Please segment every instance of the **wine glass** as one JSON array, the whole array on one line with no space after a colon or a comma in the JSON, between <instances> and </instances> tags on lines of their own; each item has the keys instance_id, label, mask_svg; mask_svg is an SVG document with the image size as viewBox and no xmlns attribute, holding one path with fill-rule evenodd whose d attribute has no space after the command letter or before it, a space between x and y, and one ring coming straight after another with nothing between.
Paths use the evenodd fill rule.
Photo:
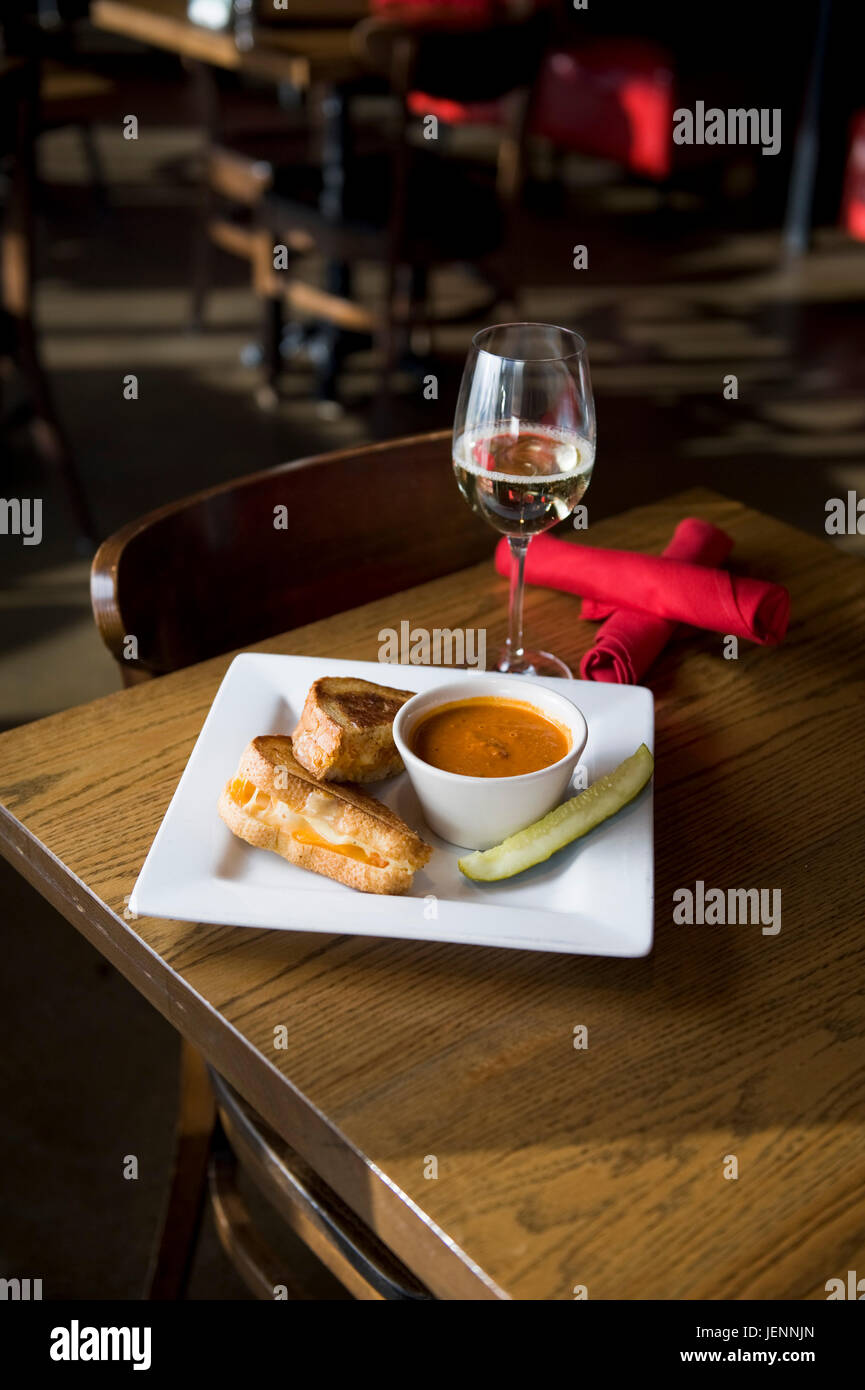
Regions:
<instances>
[{"instance_id":1,"label":"wine glass","mask_svg":"<svg viewBox=\"0 0 865 1390\"><path fill-rule=\"evenodd\" d=\"M488 524L508 538L511 554L509 634L495 669L503 672L572 677L566 664L550 653L525 649L523 642L523 610L526 555L531 538L565 520L581 500L589 484L595 457L596 425L586 343L576 332L556 326L538 323L509 323L489 327L474 335L463 375L454 424L453 465L460 491L472 507Z\"/></svg>"}]
</instances>

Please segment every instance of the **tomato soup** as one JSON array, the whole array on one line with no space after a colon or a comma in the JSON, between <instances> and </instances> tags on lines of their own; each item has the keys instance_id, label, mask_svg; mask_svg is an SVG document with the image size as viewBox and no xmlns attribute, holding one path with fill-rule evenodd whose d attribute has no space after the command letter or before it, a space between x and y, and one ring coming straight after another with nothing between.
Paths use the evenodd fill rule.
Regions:
<instances>
[{"instance_id":1,"label":"tomato soup","mask_svg":"<svg viewBox=\"0 0 865 1390\"><path fill-rule=\"evenodd\" d=\"M441 770L466 776L490 778L511 777L539 770L557 762L570 751L571 741L567 730L529 704L498 697L477 697L440 706L421 720L412 733L409 747L418 758Z\"/></svg>"}]
</instances>

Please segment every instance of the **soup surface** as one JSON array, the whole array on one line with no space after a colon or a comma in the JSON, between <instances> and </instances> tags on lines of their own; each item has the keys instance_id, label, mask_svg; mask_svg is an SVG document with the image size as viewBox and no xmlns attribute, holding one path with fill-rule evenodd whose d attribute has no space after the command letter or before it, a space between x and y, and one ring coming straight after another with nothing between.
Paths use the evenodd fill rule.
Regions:
<instances>
[{"instance_id":1,"label":"soup surface","mask_svg":"<svg viewBox=\"0 0 865 1390\"><path fill-rule=\"evenodd\" d=\"M568 731L527 703L494 697L477 697L440 706L423 718L413 732L409 745L417 757L442 770L467 776L495 778L517 776L544 768L558 761L568 753L571 745Z\"/></svg>"}]
</instances>

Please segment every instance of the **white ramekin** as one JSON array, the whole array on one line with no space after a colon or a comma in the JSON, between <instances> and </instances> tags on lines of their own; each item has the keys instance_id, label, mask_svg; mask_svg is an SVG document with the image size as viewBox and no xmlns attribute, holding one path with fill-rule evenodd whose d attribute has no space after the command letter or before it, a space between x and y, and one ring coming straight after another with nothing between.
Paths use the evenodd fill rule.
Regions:
<instances>
[{"instance_id":1,"label":"white ramekin","mask_svg":"<svg viewBox=\"0 0 865 1390\"><path fill-rule=\"evenodd\" d=\"M587 742L588 730L583 714L571 701L527 676L492 674L444 683L414 696L397 712L393 727L394 739L429 826L438 836L462 848L487 849L543 816L562 800ZM572 743L567 754L556 763L533 772L507 778L482 778L441 771L417 757L409 746L418 721L440 705L480 697L500 697L529 704L567 729Z\"/></svg>"}]
</instances>

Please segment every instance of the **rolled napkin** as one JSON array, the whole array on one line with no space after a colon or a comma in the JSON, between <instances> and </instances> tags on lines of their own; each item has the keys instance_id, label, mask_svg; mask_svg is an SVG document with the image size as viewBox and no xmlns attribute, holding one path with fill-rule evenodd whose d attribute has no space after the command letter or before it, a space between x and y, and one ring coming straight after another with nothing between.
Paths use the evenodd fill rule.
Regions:
<instances>
[{"instance_id":1,"label":"rolled napkin","mask_svg":"<svg viewBox=\"0 0 865 1390\"><path fill-rule=\"evenodd\" d=\"M677 526L671 540L662 553L667 558L710 567L719 567L725 562L733 548L732 538L724 531L710 523L698 518L684 518ZM589 621L601 621L609 617L617 611L616 606L608 601L585 598L581 606L580 617Z\"/></svg>"},{"instance_id":2,"label":"rolled napkin","mask_svg":"<svg viewBox=\"0 0 865 1390\"><path fill-rule=\"evenodd\" d=\"M598 630L594 644L583 656L580 667L581 678L604 682L636 684L653 663L680 626L665 619L627 609L614 610L608 603L586 599L581 607L581 617L590 620L607 619ZM732 540L724 531L699 518L687 518L679 523L670 542L662 553L668 558L708 566L718 566L726 560L733 546Z\"/></svg>"},{"instance_id":3,"label":"rolled napkin","mask_svg":"<svg viewBox=\"0 0 865 1390\"><path fill-rule=\"evenodd\" d=\"M789 618L789 593L784 587L751 578L730 575L727 571L669 558L567 543L544 534L533 539L526 558L526 582L557 589L624 608L764 644L775 644L783 638ZM501 575L510 576L510 553L506 539L496 549L496 566Z\"/></svg>"}]
</instances>

